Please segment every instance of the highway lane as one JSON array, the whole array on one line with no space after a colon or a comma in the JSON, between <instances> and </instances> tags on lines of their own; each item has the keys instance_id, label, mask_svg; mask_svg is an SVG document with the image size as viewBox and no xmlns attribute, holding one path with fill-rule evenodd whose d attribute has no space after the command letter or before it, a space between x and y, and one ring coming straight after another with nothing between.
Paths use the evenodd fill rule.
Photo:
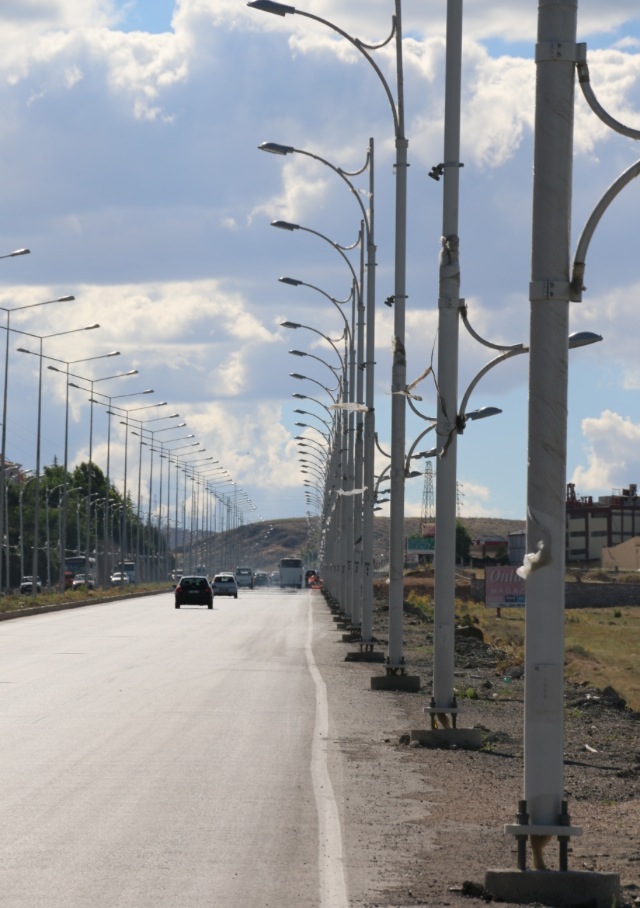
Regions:
<instances>
[{"instance_id":1,"label":"highway lane","mask_svg":"<svg viewBox=\"0 0 640 908\"><path fill-rule=\"evenodd\" d=\"M307 592L242 591L237 600L216 597L214 611L201 607L174 608L171 594L0 622L0 904L18 908L102 908L279 906L339 908L347 904L341 860L340 826L327 769L327 707L325 686L312 658L312 599Z\"/></svg>"}]
</instances>

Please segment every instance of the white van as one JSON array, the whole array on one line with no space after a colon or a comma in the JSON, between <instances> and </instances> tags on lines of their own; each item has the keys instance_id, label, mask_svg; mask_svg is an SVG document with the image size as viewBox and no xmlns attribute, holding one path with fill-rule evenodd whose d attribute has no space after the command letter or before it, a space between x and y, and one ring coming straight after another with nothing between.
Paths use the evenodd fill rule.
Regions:
<instances>
[{"instance_id":1,"label":"white van","mask_svg":"<svg viewBox=\"0 0 640 908\"><path fill-rule=\"evenodd\" d=\"M280 588L290 587L302 589L304 580L304 568L301 558L287 557L280 560Z\"/></svg>"},{"instance_id":2,"label":"white van","mask_svg":"<svg viewBox=\"0 0 640 908\"><path fill-rule=\"evenodd\" d=\"M238 587L244 587L252 589L254 585L253 580L253 570L249 567L242 567L240 566L236 568L235 576Z\"/></svg>"}]
</instances>

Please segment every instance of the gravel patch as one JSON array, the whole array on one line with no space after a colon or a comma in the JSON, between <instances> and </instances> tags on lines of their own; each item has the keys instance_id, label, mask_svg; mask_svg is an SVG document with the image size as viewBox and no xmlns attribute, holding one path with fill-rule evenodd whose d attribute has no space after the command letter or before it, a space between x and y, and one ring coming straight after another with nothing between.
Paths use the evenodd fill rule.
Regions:
<instances>
[{"instance_id":1,"label":"gravel patch","mask_svg":"<svg viewBox=\"0 0 640 908\"><path fill-rule=\"evenodd\" d=\"M327 683L335 748L330 772L343 813L346 864L352 908L475 906L487 904L482 883L487 869L517 869L516 841L503 833L503 824L514 822L523 784L523 732L524 674L522 665L505 666L505 654L473 636L456 638L455 674L460 710L458 727L481 729L484 745L481 751L427 748L409 742L409 731L431 727L426 712L432 684L432 627L413 616L405 620L404 649L408 673L421 676L421 693L371 691L370 678L385 673L382 665L343 661L358 645L343 642L320 593L314 594L318 631L317 663ZM572 824L584 827L583 837L571 840L568 869L619 874L625 908L640 906L640 713L630 711L614 691L567 684L565 690L565 789ZM377 652L387 651L387 615L384 602L376 602L374 628ZM557 845L551 842L544 852L549 868L557 867Z\"/></svg>"}]
</instances>

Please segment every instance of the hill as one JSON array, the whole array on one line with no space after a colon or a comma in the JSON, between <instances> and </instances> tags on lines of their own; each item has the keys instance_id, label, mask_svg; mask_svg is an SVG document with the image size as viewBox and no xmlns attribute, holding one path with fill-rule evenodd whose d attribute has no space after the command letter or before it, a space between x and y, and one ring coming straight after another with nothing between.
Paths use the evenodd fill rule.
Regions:
<instances>
[{"instance_id":1,"label":"hill","mask_svg":"<svg viewBox=\"0 0 640 908\"><path fill-rule=\"evenodd\" d=\"M216 569L235 567L235 563L246 563L255 569L271 571L276 569L281 558L290 555L299 555L309 564L315 564L316 520L300 517L267 521L247 525L229 532L227 541L228 549L237 555L232 565L212 565ZM463 517L461 521L474 538L489 535L500 535L506 538L510 532L524 529L526 521L486 517L471 518ZM387 560L389 544L389 517L376 517L374 521L374 559L383 562ZM407 518L405 525L406 535L414 535L420 531L420 518Z\"/></svg>"}]
</instances>

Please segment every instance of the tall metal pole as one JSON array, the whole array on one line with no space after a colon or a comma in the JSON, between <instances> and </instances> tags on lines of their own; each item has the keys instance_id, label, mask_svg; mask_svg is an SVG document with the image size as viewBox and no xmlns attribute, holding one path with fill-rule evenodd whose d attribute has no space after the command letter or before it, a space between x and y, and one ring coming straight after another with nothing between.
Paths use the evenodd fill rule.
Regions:
<instances>
[{"instance_id":1,"label":"tall metal pole","mask_svg":"<svg viewBox=\"0 0 640 908\"><path fill-rule=\"evenodd\" d=\"M374 234L374 139L370 137L369 146L370 163L369 168L369 212L367 236L366 334L364 370L365 374L365 402L367 409L364 416L363 531L362 556L362 609L361 642L367 649L373 646L373 564L375 485L375 413L374 409L375 349L375 271L376 249Z\"/></svg>"},{"instance_id":2,"label":"tall metal pole","mask_svg":"<svg viewBox=\"0 0 640 908\"><path fill-rule=\"evenodd\" d=\"M127 410L125 420L125 437L124 460L123 497L123 508L121 522L120 555L120 571L124 573L124 563L128 552L127 545L127 470L128 448L128 436L129 414Z\"/></svg>"},{"instance_id":3,"label":"tall metal pole","mask_svg":"<svg viewBox=\"0 0 640 908\"><path fill-rule=\"evenodd\" d=\"M65 427L63 481L63 493L62 508L60 530L60 559L59 582L61 592L65 592L66 552L68 509L68 448L69 426L69 362L66 366L65 391Z\"/></svg>"},{"instance_id":4,"label":"tall metal pole","mask_svg":"<svg viewBox=\"0 0 640 908\"><path fill-rule=\"evenodd\" d=\"M91 506L93 465L92 460L93 453L92 449L93 441L93 419L94 381L89 379L90 389L90 421L89 444L89 455L87 485L87 500L85 520L86 520L86 540L87 540L85 552L85 583L89 576L91 529ZM97 548L97 536L96 538L96 550Z\"/></svg>"},{"instance_id":5,"label":"tall metal pole","mask_svg":"<svg viewBox=\"0 0 640 908\"><path fill-rule=\"evenodd\" d=\"M0 479L0 498L4 503L5 496L6 470L6 433L7 411L8 379L9 351L10 319L10 310L6 310L6 341L5 348L4 381L2 419L2 430L1 451L0 458L1 462ZM4 544L4 536L5 532L4 523L4 504L0 508L0 590L4 589L2 581L2 548ZM9 577L7 568L6 586L9 586ZM7 565L9 565L8 547L7 543Z\"/></svg>"},{"instance_id":6,"label":"tall metal pole","mask_svg":"<svg viewBox=\"0 0 640 908\"><path fill-rule=\"evenodd\" d=\"M434 662L432 713L432 727L435 714L447 725L446 713L455 710L454 667L457 440L459 315L464 301L460 299L459 239L458 235L462 18L463 0L447 0L446 80L445 95L442 246L439 275L438 380L437 435L439 455L437 466L435 575Z\"/></svg>"},{"instance_id":7,"label":"tall metal pole","mask_svg":"<svg viewBox=\"0 0 640 908\"><path fill-rule=\"evenodd\" d=\"M400 0L396 0L396 24L397 98L396 155L395 169L396 181L395 247L394 326L392 373L391 436L389 569L389 624L388 669L404 671L403 637L404 536L405 451L406 421L406 360L405 337L406 275L406 225L407 157L408 142L404 134L403 78L402 63L402 33L400 13Z\"/></svg>"},{"instance_id":8,"label":"tall metal pole","mask_svg":"<svg viewBox=\"0 0 640 908\"><path fill-rule=\"evenodd\" d=\"M538 553L527 578L526 606L524 795L531 825L557 824L563 809L563 694L567 396L571 205L577 0L539 0L538 39L536 58L536 100L530 305L529 413L527 501L527 551Z\"/></svg>"},{"instance_id":9,"label":"tall metal pole","mask_svg":"<svg viewBox=\"0 0 640 908\"><path fill-rule=\"evenodd\" d=\"M42 389L43 347L43 338L39 338L40 349L39 352L39 370L38 393L37 422L36 457L34 496L35 496L34 515L33 550L32 585L32 595L36 596L38 592L38 569L39 543L40 477L41 435L41 411Z\"/></svg>"}]
</instances>

